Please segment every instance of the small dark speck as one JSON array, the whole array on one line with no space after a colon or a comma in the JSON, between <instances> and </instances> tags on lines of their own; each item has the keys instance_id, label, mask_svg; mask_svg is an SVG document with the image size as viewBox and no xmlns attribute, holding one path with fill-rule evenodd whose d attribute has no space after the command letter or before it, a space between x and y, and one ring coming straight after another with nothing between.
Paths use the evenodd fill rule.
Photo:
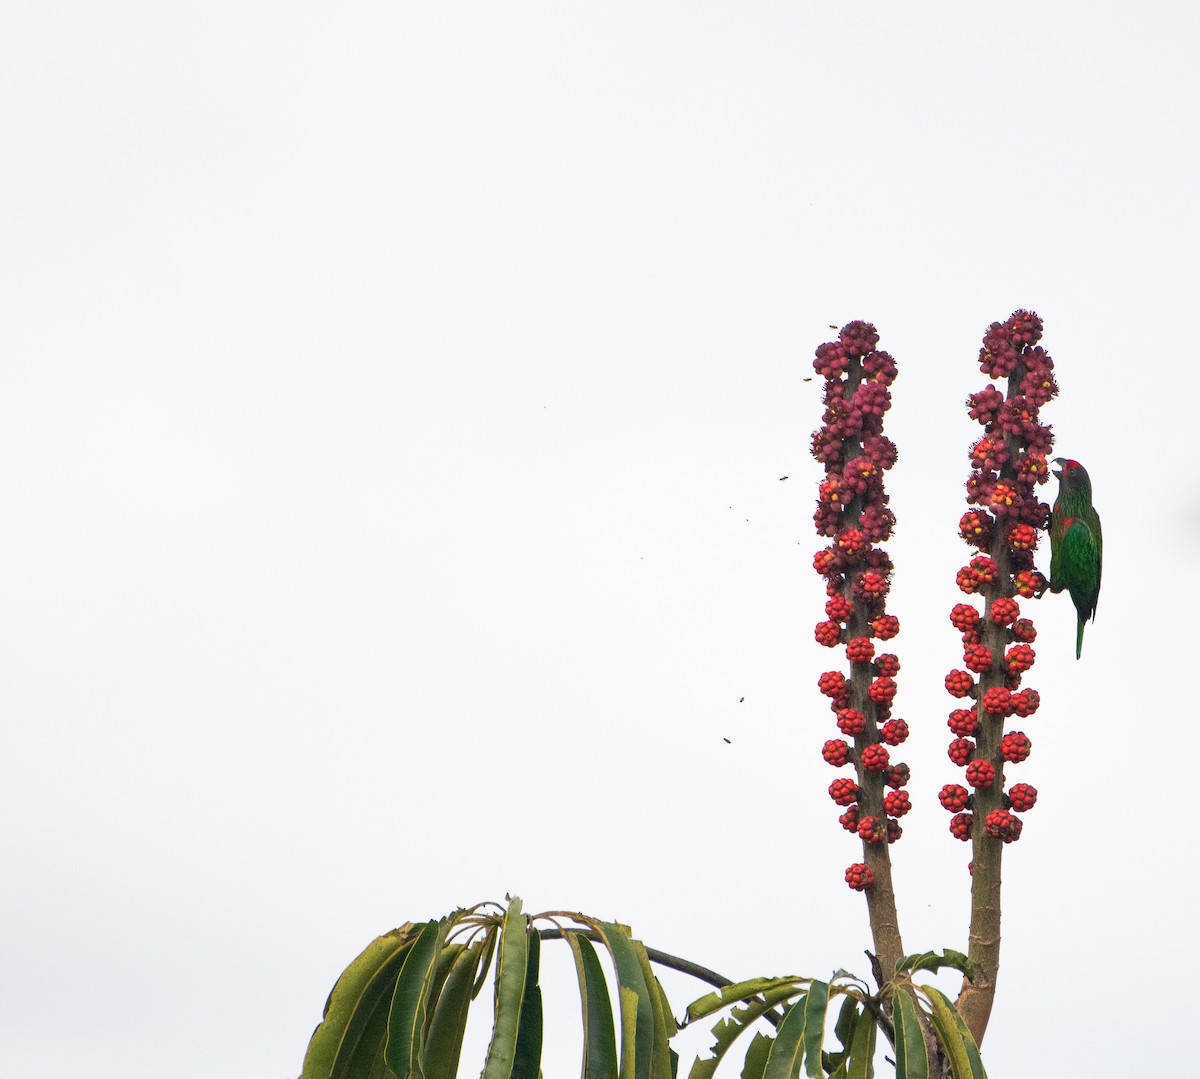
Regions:
<instances>
[{"instance_id":1,"label":"small dark speck","mask_svg":"<svg viewBox=\"0 0 1200 1079\"><path fill-rule=\"evenodd\" d=\"M727 744L731 744L731 740L727 737L726 737L722 740Z\"/></svg>"},{"instance_id":2,"label":"small dark speck","mask_svg":"<svg viewBox=\"0 0 1200 1079\"><path fill-rule=\"evenodd\" d=\"M788 475L784 475L778 478L780 482L786 481L789 477Z\"/></svg>"},{"instance_id":3,"label":"small dark speck","mask_svg":"<svg viewBox=\"0 0 1200 1079\"><path fill-rule=\"evenodd\" d=\"M814 378L810 377L806 377L801 380L804 382L812 382Z\"/></svg>"},{"instance_id":4,"label":"small dark speck","mask_svg":"<svg viewBox=\"0 0 1200 1079\"><path fill-rule=\"evenodd\" d=\"M743 703L745 699L744 695L743 697L739 698L739 703Z\"/></svg>"}]
</instances>

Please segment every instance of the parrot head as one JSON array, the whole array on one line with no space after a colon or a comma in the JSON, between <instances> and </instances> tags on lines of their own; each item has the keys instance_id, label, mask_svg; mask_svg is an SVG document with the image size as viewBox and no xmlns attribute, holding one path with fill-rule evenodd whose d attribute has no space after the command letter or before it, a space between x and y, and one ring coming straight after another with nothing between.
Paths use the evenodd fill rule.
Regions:
<instances>
[{"instance_id":1,"label":"parrot head","mask_svg":"<svg viewBox=\"0 0 1200 1079\"><path fill-rule=\"evenodd\" d=\"M1062 491L1070 493L1085 492L1090 493L1091 488L1090 479L1086 470L1080 463L1072 459L1056 458L1053 463L1062 467L1052 470L1053 474L1059 479Z\"/></svg>"}]
</instances>

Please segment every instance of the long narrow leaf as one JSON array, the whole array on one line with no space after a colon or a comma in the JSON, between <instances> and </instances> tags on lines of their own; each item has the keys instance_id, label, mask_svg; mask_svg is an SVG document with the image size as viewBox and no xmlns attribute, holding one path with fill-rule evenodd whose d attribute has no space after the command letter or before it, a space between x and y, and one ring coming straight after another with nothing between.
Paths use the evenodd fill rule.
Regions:
<instances>
[{"instance_id":1,"label":"long narrow leaf","mask_svg":"<svg viewBox=\"0 0 1200 1079\"><path fill-rule=\"evenodd\" d=\"M766 991L783 986L794 986L798 992L806 989L811 979L796 977L778 977L774 978L756 978L733 984L699 998L689 1005L686 1012L686 1022L692 1022L712 1014L735 1002L748 1001Z\"/></svg>"},{"instance_id":2,"label":"long narrow leaf","mask_svg":"<svg viewBox=\"0 0 1200 1079\"><path fill-rule=\"evenodd\" d=\"M671 1053L669 1042L678 1029L664 991L653 971L643 942L631 939L631 944L640 967L650 1000L654 1024L653 1050L651 1064L651 1079L671 1079L672 1074Z\"/></svg>"},{"instance_id":3,"label":"long narrow leaf","mask_svg":"<svg viewBox=\"0 0 1200 1079\"><path fill-rule=\"evenodd\" d=\"M894 1019L897 1079L928 1079L929 1065L926 1044L916 1005L911 994L903 988L895 993Z\"/></svg>"},{"instance_id":4,"label":"long narrow leaf","mask_svg":"<svg viewBox=\"0 0 1200 1079\"><path fill-rule=\"evenodd\" d=\"M978 1048L965 1023L948 997L935 988L921 985L921 991L930 999L933 1009L932 1022L949 1059L955 1079L986 1079L986 1074Z\"/></svg>"},{"instance_id":5,"label":"long narrow leaf","mask_svg":"<svg viewBox=\"0 0 1200 1079\"><path fill-rule=\"evenodd\" d=\"M399 1079L424 1079L421 1064L421 1051L427 1013L427 1000L447 931L447 923L427 922L411 950L397 979L388 1020L385 1061Z\"/></svg>"},{"instance_id":6,"label":"long narrow leaf","mask_svg":"<svg viewBox=\"0 0 1200 1079\"><path fill-rule=\"evenodd\" d=\"M827 982L814 980L811 984L805 1002L804 1039L804 1060L805 1074L811 1079L824 1079L824 1070L822 1064L822 1049L824 1038L824 1029L830 988Z\"/></svg>"},{"instance_id":7,"label":"long narrow leaf","mask_svg":"<svg viewBox=\"0 0 1200 1079\"><path fill-rule=\"evenodd\" d=\"M876 1019L866 1008L860 1014L854 1030L847 1059L846 1079L874 1079L874 1061L877 1033Z\"/></svg>"},{"instance_id":8,"label":"long narrow leaf","mask_svg":"<svg viewBox=\"0 0 1200 1079\"><path fill-rule=\"evenodd\" d=\"M622 1012L622 1079L652 1079L652 1062L655 1050L655 1022L653 1001L631 938L623 927L610 923L601 923L602 936L611 954L621 992ZM634 1049L632 1074L627 1076L624 1063L626 1059L625 1032L630 1029L629 1008L633 1010Z\"/></svg>"},{"instance_id":9,"label":"long narrow leaf","mask_svg":"<svg viewBox=\"0 0 1200 1079\"><path fill-rule=\"evenodd\" d=\"M581 1000L584 1041L582 1079L617 1079L618 1061L611 1002L599 959L589 940L576 932L569 932L565 935L574 955Z\"/></svg>"},{"instance_id":10,"label":"long narrow leaf","mask_svg":"<svg viewBox=\"0 0 1200 1079\"><path fill-rule=\"evenodd\" d=\"M762 1079L773 1041L771 1037L762 1032L756 1032L755 1036L751 1041L745 1056L741 1075L741 1079Z\"/></svg>"},{"instance_id":11,"label":"long narrow leaf","mask_svg":"<svg viewBox=\"0 0 1200 1079\"><path fill-rule=\"evenodd\" d=\"M711 1079L723 1059L731 1048L735 1040L748 1030L755 1021L776 1005L787 1001L799 992L790 982L765 992L761 998L752 1000L740 1008L733 1008L730 1015L715 1024L712 1031L716 1039L711 1056L703 1059L697 1058L689 1072L689 1079Z\"/></svg>"},{"instance_id":12,"label":"long narrow leaf","mask_svg":"<svg viewBox=\"0 0 1200 1079\"><path fill-rule=\"evenodd\" d=\"M896 972L913 972L921 970L935 973L945 967L960 970L970 981L975 978L977 967L964 953L951 949L947 949L941 954L931 951L905 956L896 963Z\"/></svg>"},{"instance_id":13,"label":"long narrow leaf","mask_svg":"<svg viewBox=\"0 0 1200 1079\"><path fill-rule=\"evenodd\" d=\"M485 954L486 944L478 940L458 953L432 1006L425 1042L422 1064L426 1079L455 1079L478 965Z\"/></svg>"},{"instance_id":14,"label":"long narrow leaf","mask_svg":"<svg viewBox=\"0 0 1200 1079\"><path fill-rule=\"evenodd\" d=\"M531 926L528 930L528 955L523 999L512 1074L512 1079L540 1079L543 1030L542 997L539 981L540 936Z\"/></svg>"},{"instance_id":15,"label":"long narrow leaf","mask_svg":"<svg viewBox=\"0 0 1200 1079\"><path fill-rule=\"evenodd\" d=\"M800 999L791 1007L779 1027L764 1069L763 1079L792 1079L798 1073L804 1046L805 1014L805 999Z\"/></svg>"},{"instance_id":16,"label":"long narrow leaf","mask_svg":"<svg viewBox=\"0 0 1200 1079\"><path fill-rule=\"evenodd\" d=\"M347 1074L348 1063L373 1016L380 1010L386 1018L386 1008L393 989L393 980L418 933L418 929L409 922L374 939L350 964L338 979L327 1000L322 1021L313 1033L306 1051L301 1079L340 1079Z\"/></svg>"},{"instance_id":17,"label":"long narrow leaf","mask_svg":"<svg viewBox=\"0 0 1200 1079\"><path fill-rule=\"evenodd\" d=\"M526 977L529 948L527 920L521 912L522 904L518 898L512 897L503 923L496 977L494 1026L481 1079L510 1079L513 1070Z\"/></svg>"}]
</instances>

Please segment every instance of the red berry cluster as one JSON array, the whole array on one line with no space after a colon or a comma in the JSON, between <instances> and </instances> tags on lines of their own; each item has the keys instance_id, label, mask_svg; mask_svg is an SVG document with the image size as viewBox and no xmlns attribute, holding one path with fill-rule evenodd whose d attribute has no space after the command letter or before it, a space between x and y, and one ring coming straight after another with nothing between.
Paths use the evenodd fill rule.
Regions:
<instances>
[{"instance_id":1,"label":"red berry cluster","mask_svg":"<svg viewBox=\"0 0 1200 1079\"><path fill-rule=\"evenodd\" d=\"M836 768L853 762L858 780L839 779L829 786L830 797L845 810L838 821L861 838L869 862L902 834L898 819L910 809L907 764L892 763L889 748L901 745L909 735L908 724L891 716L900 665L896 655L877 651L877 643L898 635L899 621L885 610L893 566L881 544L891 536L895 523L882 478L897 460L896 446L883 434L883 418L891 404L890 386L898 371L890 354L877 349L879 335L870 323L855 321L843 327L836 340L817 347L814 368L824 378L822 426L812 435L811 452L824 467L814 518L817 533L830 542L813 557L813 568L825 579L825 619L815 626L814 637L824 647L844 646L851 675L829 670L819 678L818 688L829 700L841 737L824 742L822 757ZM863 862L846 870L847 884L863 891L874 883L875 873Z\"/></svg>"},{"instance_id":2,"label":"red berry cluster","mask_svg":"<svg viewBox=\"0 0 1200 1079\"><path fill-rule=\"evenodd\" d=\"M1030 754L1031 740L1021 731L1003 732L1009 716L1028 717L1039 708L1038 692L1020 688L1022 677L1035 663L1033 623L1021 615L1019 600L1039 594L1044 586L1034 566L1034 553L1050 512L1034 489L1049 478L1047 460L1053 444L1051 429L1040 421L1040 409L1058 393L1051 358L1039 344L1043 324L1035 313L1017 310L1006 322L992 324L985 333L979 359L981 370L995 380L1005 380L1003 389L991 384L966 399L969 415L983 426L983 433L968 450L971 472L966 484L968 510L959 521L959 534L977 552L955 575L961 592L984 599L983 611L970 603L956 603L949 619L962 637L964 669L954 669L945 677L946 690L954 697L975 702L971 708L955 708L950 714L949 758L965 770L966 785L944 785L938 800L953 815L950 832L959 839L1015 841L1022 825L1014 813L1030 809L1036 800L1035 788L1019 783L1004 794L1004 765L1024 761ZM972 830L975 814L984 816L984 828Z\"/></svg>"}]
</instances>

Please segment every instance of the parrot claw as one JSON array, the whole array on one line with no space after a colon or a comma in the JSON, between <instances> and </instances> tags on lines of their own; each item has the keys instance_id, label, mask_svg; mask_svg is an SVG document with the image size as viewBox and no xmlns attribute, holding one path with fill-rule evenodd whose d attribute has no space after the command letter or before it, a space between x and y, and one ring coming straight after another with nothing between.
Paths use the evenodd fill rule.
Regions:
<instances>
[{"instance_id":1,"label":"parrot claw","mask_svg":"<svg viewBox=\"0 0 1200 1079\"><path fill-rule=\"evenodd\" d=\"M1034 572L1038 580L1038 585L1034 592L1034 597L1040 599L1051 586L1050 580L1040 571L1035 569Z\"/></svg>"}]
</instances>

